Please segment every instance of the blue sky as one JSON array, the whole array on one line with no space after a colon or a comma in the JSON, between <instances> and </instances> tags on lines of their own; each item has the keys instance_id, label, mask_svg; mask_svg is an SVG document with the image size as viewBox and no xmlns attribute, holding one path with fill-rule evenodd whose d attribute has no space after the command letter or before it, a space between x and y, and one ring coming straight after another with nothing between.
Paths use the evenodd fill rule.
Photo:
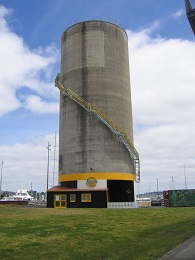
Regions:
<instances>
[{"instance_id":1,"label":"blue sky","mask_svg":"<svg viewBox=\"0 0 195 260\"><path fill-rule=\"evenodd\" d=\"M55 131L58 139L59 109L59 92L53 85L56 74L60 69L60 47L61 35L66 28L78 21L95 16L115 22L127 31L129 39L130 72L133 110L135 146L140 154L141 164L141 183L135 187L141 192L156 191L156 179L159 183L159 190L168 189L172 187L180 189L184 188L184 164L188 188L195 188L195 125L194 121L195 107L195 91L194 87L195 77L194 69L195 51L195 39L185 13L184 1L172 0L136 0L75 0L36 0L32 1L20 0L0 0L0 7L0 113L0 160L4 160L2 189L15 191L22 186L29 190L32 182L35 190L41 191L46 189L47 147L48 141L52 144L50 156L50 173L49 186L53 185L53 173L57 185L57 163L54 170L54 157Z\"/></svg>"}]
</instances>

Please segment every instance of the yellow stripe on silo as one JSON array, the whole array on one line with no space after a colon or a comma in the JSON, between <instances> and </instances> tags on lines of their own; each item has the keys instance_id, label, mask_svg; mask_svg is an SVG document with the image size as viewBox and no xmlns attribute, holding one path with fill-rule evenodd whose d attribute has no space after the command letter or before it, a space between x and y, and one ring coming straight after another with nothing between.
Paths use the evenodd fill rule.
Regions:
<instances>
[{"instance_id":1,"label":"yellow stripe on silo","mask_svg":"<svg viewBox=\"0 0 195 260\"><path fill-rule=\"evenodd\" d=\"M58 180L61 184L61 182L69 181L84 180L88 179L89 177L93 177L97 179L115 180L126 180L135 181L135 174L129 173L108 172L107 172L91 172L87 173L79 173L67 174L63 174L59 176Z\"/></svg>"}]
</instances>

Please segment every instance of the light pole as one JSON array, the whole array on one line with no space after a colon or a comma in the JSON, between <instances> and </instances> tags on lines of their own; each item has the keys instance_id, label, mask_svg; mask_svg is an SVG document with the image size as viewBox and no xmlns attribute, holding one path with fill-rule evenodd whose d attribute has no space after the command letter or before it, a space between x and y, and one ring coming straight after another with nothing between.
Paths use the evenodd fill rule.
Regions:
<instances>
[{"instance_id":1,"label":"light pole","mask_svg":"<svg viewBox=\"0 0 195 260\"><path fill-rule=\"evenodd\" d=\"M54 181L55 169L55 165L56 161L55 163L56 159L56 131L55 133L55 140L54 153L54 159L53 172L53 187L54 185Z\"/></svg>"},{"instance_id":2,"label":"light pole","mask_svg":"<svg viewBox=\"0 0 195 260\"><path fill-rule=\"evenodd\" d=\"M49 152L51 151L50 146L51 146L48 141L48 146L46 147L48 151L48 156L47 169L47 189L48 191L48 187L49 173Z\"/></svg>"},{"instance_id":3,"label":"light pole","mask_svg":"<svg viewBox=\"0 0 195 260\"><path fill-rule=\"evenodd\" d=\"M187 189L187 184L186 177L185 164L184 165L184 171L185 183L185 189Z\"/></svg>"},{"instance_id":4,"label":"light pole","mask_svg":"<svg viewBox=\"0 0 195 260\"><path fill-rule=\"evenodd\" d=\"M32 195L32 181L31 183L31 197Z\"/></svg>"},{"instance_id":5,"label":"light pole","mask_svg":"<svg viewBox=\"0 0 195 260\"><path fill-rule=\"evenodd\" d=\"M1 166L1 173L0 186L0 198L1 200L1 195L2 181L2 175L3 167L3 163L4 163L2 159Z\"/></svg>"}]
</instances>

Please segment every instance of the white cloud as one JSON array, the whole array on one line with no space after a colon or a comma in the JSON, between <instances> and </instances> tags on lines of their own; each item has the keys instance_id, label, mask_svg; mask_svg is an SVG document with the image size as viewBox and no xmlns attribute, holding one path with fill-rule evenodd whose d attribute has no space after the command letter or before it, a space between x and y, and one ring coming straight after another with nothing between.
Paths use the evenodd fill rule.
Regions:
<instances>
[{"instance_id":1,"label":"white cloud","mask_svg":"<svg viewBox=\"0 0 195 260\"><path fill-rule=\"evenodd\" d=\"M58 60L59 56L59 52L55 46L51 44L45 48L40 47L32 51L24 42L23 38L19 36L12 32L7 23L6 19L8 15L10 15L11 11L0 5L0 58L1 56L0 69L1 72L0 77L0 96L1 100L0 109L0 115L7 113L25 105L16 97L16 91L20 90L24 85L28 88L37 92L37 95L44 95L48 98L48 94L56 99L58 95L58 91L54 88L54 84L50 80L52 76L52 71L51 69Z\"/></svg>"},{"instance_id":2,"label":"white cloud","mask_svg":"<svg viewBox=\"0 0 195 260\"><path fill-rule=\"evenodd\" d=\"M194 70L195 52L195 43L186 40L176 39L152 38L150 34L151 30L145 30L138 32L128 31L129 39L131 84L135 135L135 146L140 154L141 164L141 182L139 186L140 191L149 191L149 186L152 191L156 189L156 179L159 178L159 189L169 189L170 187L172 176L174 176L175 188L184 188L183 168L183 164L186 164L186 174L189 188L194 188L195 184L195 159L194 155L195 147L195 122L194 118L195 112L195 90L194 86L195 78Z\"/></svg>"},{"instance_id":3,"label":"white cloud","mask_svg":"<svg viewBox=\"0 0 195 260\"><path fill-rule=\"evenodd\" d=\"M58 103L50 102L45 102L38 96L32 95L30 95L26 97L25 104L26 102L25 108L29 109L28 110L40 113L58 113L59 111L59 105Z\"/></svg>"},{"instance_id":4,"label":"white cloud","mask_svg":"<svg viewBox=\"0 0 195 260\"><path fill-rule=\"evenodd\" d=\"M181 10L178 10L174 13L172 15L173 18L177 19L183 15L184 14L184 10L183 9L179 9Z\"/></svg>"},{"instance_id":5,"label":"white cloud","mask_svg":"<svg viewBox=\"0 0 195 260\"><path fill-rule=\"evenodd\" d=\"M6 32L8 31L6 19L5 21L4 17L6 16L10 14L11 14L11 10L4 7L5 6L0 5L0 27L2 32Z\"/></svg>"},{"instance_id":6,"label":"white cloud","mask_svg":"<svg viewBox=\"0 0 195 260\"><path fill-rule=\"evenodd\" d=\"M17 143L12 145L8 145L0 146L0 149L4 157L3 162L4 160L2 175L2 190L10 190L15 191L21 188L21 185L25 189L30 190L31 186L31 182L34 184L32 188L38 191L45 191L47 182L47 166L48 152L46 148L49 140L51 147L51 151L49 157L49 187L53 186L53 173L54 175L54 185L57 185L58 177L57 171L58 167L57 160L55 163L55 170L54 167L54 156L55 134L51 135L35 137L31 141L24 143ZM56 159L57 157L57 148L56 150Z\"/></svg>"}]
</instances>

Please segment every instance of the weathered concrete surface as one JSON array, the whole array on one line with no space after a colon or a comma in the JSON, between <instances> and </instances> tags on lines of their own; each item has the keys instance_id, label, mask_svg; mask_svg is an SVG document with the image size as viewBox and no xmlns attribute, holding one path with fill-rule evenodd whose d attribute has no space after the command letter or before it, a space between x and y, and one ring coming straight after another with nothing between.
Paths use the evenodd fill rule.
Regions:
<instances>
[{"instance_id":1,"label":"weathered concrete surface","mask_svg":"<svg viewBox=\"0 0 195 260\"><path fill-rule=\"evenodd\" d=\"M99 107L119 126L125 130L129 138L133 142L133 133L129 68L128 45L127 35L121 28L111 23L99 21L87 21L75 25L67 29L62 36L61 67L61 82L66 88L70 88L88 102ZM60 168L59 174L93 172L112 172L133 173L133 168L128 151L123 144L115 141L111 132L104 124L73 101L61 95L60 102L60 139L59 148Z\"/></svg>"}]
</instances>

